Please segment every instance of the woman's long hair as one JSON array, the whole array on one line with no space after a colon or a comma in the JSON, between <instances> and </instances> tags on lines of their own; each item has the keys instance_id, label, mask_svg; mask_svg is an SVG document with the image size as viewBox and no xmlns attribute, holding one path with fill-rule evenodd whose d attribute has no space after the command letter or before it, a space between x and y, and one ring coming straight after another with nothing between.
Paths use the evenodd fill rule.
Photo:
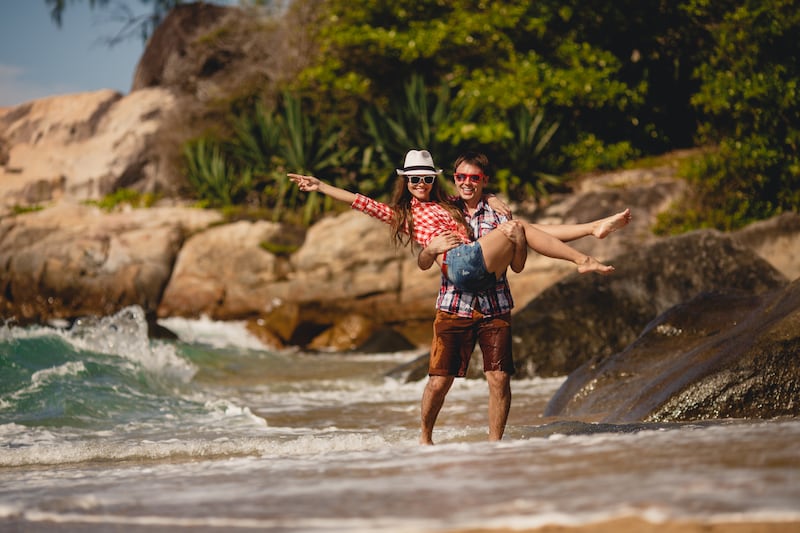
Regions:
<instances>
[{"instance_id":1,"label":"woman's long hair","mask_svg":"<svg viewBox=\"0 0 800 533\"><path fill-rule=\"evenodd\" d=\"M407 176L399 175L396 181L394 190L389 205L394 209L394 216L391 223L392 239L396 246L406 246L413 242L414 228L411 206L412 196L407 187ZM439 179L443 176L439 175L433 182L430 194L430 200L439 204L452 215L456 222L463 226L472 240L472 232L464 217L463 212L447 195L440 184Z\"/></svg>"}]
</instances>

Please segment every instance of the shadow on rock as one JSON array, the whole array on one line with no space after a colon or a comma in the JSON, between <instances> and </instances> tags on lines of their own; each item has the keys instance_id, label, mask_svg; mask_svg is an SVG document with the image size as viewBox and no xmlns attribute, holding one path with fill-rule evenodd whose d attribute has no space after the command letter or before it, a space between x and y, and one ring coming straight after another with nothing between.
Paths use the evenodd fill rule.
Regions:
<instances>
[{"instance_id":1,"label":"shadow on rock","mask_svg":"<svg viewBox=\"0 0 800 533\"><path fill-rule=\"evenodd\" d=\"M612 356L590 362L573 372L551 400L545 412L546 416L598 419L605 423L666 422L734 418L768 418L800 415L800 278L786 287L757 295L739 290L704 293L685 303L671 308L649 324L640 337L624 350Z\"/></svg>"},{"instance_id":2,"label":"shadow on rock","mask_svg":"<svg viewBox=\"0 0 800 533\"><path fill-rule=\"evenodd\" d=\"M610 262L616 267L616 272L609 276L575 274L545 290L514 316L513 326L515 334L514 357L521 377L538 376L549 377L567 375L589 360L598 360L623 350L638 337L647 324L671 307L690 300L703 292L741 290L748 294L757 295L786 285L788 281L781 273L763 259L725 234L710 229L670 238L665 238L631 253L618 256Z\"/></svg>"}]
</instances>

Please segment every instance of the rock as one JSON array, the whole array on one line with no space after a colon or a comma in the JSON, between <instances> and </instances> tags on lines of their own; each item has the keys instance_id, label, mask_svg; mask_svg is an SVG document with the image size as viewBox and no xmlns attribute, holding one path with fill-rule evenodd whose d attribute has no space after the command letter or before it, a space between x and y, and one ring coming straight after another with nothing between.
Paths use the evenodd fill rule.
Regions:
<instances>
[{"instance_id":1,"label":"rock","mask_svg":"<svg viewBox=\"0 0 800 533\"><path fill-rule=\"evenodd\" d=\"M601 360L589 362L572 373L547 406L545 415L596 420L600 417L603 422L624 423L640 421L665 422L728 418L768 418L800 415L800 279L785 287L756 295L749 291L735 290L699 294L693 299L668 310L651 323L637 340L621 352Z\"/></svg>"},{"instance_id":2,"label":"rock","mask_svg":"<svg viewBox=\"0 0 800 533\"><path fill-rule=\"evenodd\" d=\"M4 317L13 317L21 323L43 323L52 319L72 319L86 315L105 316L131 305L138 305L149 315L155 312L179 249L186 233L207 225L218 218L217 213L181 208L166 208L131 210L126 212L106 213L95 207L62 203L50 209L7 218L0 220L0 310Z\"/></svg>"},{"instance_id":3,"label":"rock","mask_svg":"<svg viewBox=\"0 0 800 533\"><path fill-rule=\"evenodd\" d=\"M314 9L289 7L280 17L264 16L264 9L216 5L203 2L192 2L174 7L150 37L133 77L132 92L154 87L166 88L181 96L188 104L207 103L211 109L220 101L232 101L239 97L246 98L255 94L266 96L276 92L280 82L291 79L311 60L311 44L302 42L302 37L293 28L313 24L315 18Z\"/></svg>"},{"instance_id":4,"label":"rock","mask_svg":"<svg viewBox=\"0 0 800 533\"><path fill-rule=\"evenodd\" d=\"M645 326L662 312L703 292L733 288L745 290L756 295L783 285L788 281L776 269L751 251L720 232L705 230L660 240L633 252L614 258L616 271L608 276L574 274L544 291L513 317L514 339L514 356L520 376L556 376L568 374L590 359L601 359L620 351L636 339Z\"/></svg>"},{"instance_id":5,"label":"rock","mask_svg":"<svg viewBox=\"0 0 800 533\"><path fill-rule=\"evenodd\" d=\"M162 89L149 89L124 98L117 92L108 90L45 98L11 108L0 114L0 145L6 154L0 165L0 214L10 212L10 207L36 205L60 199L75 200L98 199L122 187L134 188L142 192L151 192L168 189L172 180L161 160L156 156L157 148L154 138L163 118L173 110L175 101L170 92Z\"/></svg>"},{"instance_id":6,"label":"rock","mask_svg":"<svg viewBox=\"0 0 800 533\"><path fill-rule=\"evenodd\" d=\"M418 323L426 324L423 331L429 335L434 312L434 304L440 281L438 268L423 272L416 266L416 257L406 248L396 249L391 242L388 225L355 211L350 211L322 220L309 229L304 243L291 258L292 270L287 279L272 286L278 305L300 304L299 328L305 331L294 339L306 338L308 334L329 328L345 316L353 314L369 317L374 326L383 325L410 332L410 338L416 338L414 332Z\"/></svg>"},{"instance_id":7,"label":"rock","mask_svg":"<svg viewBox=\"0 0 800 533\"><path fill-rule=\"evenodd\" d=\"M368 338L351 351L358 353L374 354L375 353L387 353L414 350L417 346L412 343L403 335L391 328L387 327L376 327Z\"/></svg>"},{"instance_id":8,"label":"rock","mask_svg":"<svg viewBox=\"0 0 800 533\"><path fill-rule=\"evenodd\" d=\"M756 222L732 234L732 238L737 242L756 252L760 257L769 262L791 281L800 277L800 214L793 212L788 212L767 220Z\"/></svg>"},{"instance_id":9,"label":"rock","mask_svg":"<svg viewBox=\"0 0 800 533\"><path fill-rule=\"evenodd\" d=\"M246 322L246 329L262 342L266 346L276 349L281 349L285 347L284 340L268 327L266 322L262 319L251 319Z\"/></svg>"},{"instance_id":10,"label":"rock","mask_svg":"<svg viewBox=\"0 0 800 533\"><path fill-rule=\"evenodd\" d=\"M328 351L349 351L354 349L365 342L372 334L375 326L368 318L357 314L350 314L336 321L333 326L327 329L311 341L307 347L313 350Z\"/></svg>"},{"instance_id":11,"label":"rock","mask_svg":"<svg viewBox=\"0 0 800 533\"><path fill-rule=\"evenodd\" d=\"M261 245L287 233L283 225L265 221L253 222L242 221L211 228L188 239L180 251L173 272L158 308L159 317L176 316L198 317L204 315L217 320L235 320L249 318L270 312L276 303L272 285L285 278L288 269L287 260L265 250Z\"/></svg>"}]
</instances>

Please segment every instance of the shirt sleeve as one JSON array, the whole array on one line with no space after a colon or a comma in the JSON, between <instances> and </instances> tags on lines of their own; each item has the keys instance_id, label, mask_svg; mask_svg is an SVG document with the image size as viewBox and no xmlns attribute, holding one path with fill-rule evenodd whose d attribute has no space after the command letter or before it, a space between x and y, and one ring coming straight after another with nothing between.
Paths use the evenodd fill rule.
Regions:
<instances>
[{"instance_id":1,"label":"shirt sleeve","mask_svg":"<svg viewBox=\"0 0 800 533\"><path fill-rule=\"evenodd\" d=\"M356 198L351 205L351 208L362 212L386 223L390 223L394 215L394 212L392 208L385 204L374 200L358 193L356 193Z\"/></svg>"}]
</instances>

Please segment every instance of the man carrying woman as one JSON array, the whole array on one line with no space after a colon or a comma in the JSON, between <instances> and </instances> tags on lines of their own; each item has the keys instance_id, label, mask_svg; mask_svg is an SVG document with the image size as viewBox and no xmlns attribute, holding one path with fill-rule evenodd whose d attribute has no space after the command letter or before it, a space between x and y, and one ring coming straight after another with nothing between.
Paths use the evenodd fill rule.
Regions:
<instances>
[{"instance_id":1,"label":"man carrying woman","mask_svg":"<svg viewBox=\"0 0 800 533\"><path fill-rule=\"evenodd\" d=\"M354 208L390 224L394 241L403 245L413 242L424 248L417 257L420 268L427 269L437 262L443 274L438 300L429 370L429 380L423 395L420 443L432 444L433 426L455 377L464 376L476 342L481 346L489 389L489 440L500 440L504 432L511 401L510 376L515 372L511 355L510 314L513 303L505 275L508 266L518 273L524 267L528 246L547 256L573 261L582 273L595 271L606 275L614 269L562 243L591 234L601 238L627 224L631 217L628 210L592 223L556 226L542 226L509 220L495 210L504 211L504 204L490 197L484 198L483 187L488 181L488 160L480 153L467 153L456 162L455 179L460 198L458 202L446 196L436 178L443 172L435 167L428 151L411 150L406 156L404 167L397 170L398 178L390 206L330 185L312 176L288 174L302 191L317 191L349 204Z\"/></svg>"}]
</instances>

